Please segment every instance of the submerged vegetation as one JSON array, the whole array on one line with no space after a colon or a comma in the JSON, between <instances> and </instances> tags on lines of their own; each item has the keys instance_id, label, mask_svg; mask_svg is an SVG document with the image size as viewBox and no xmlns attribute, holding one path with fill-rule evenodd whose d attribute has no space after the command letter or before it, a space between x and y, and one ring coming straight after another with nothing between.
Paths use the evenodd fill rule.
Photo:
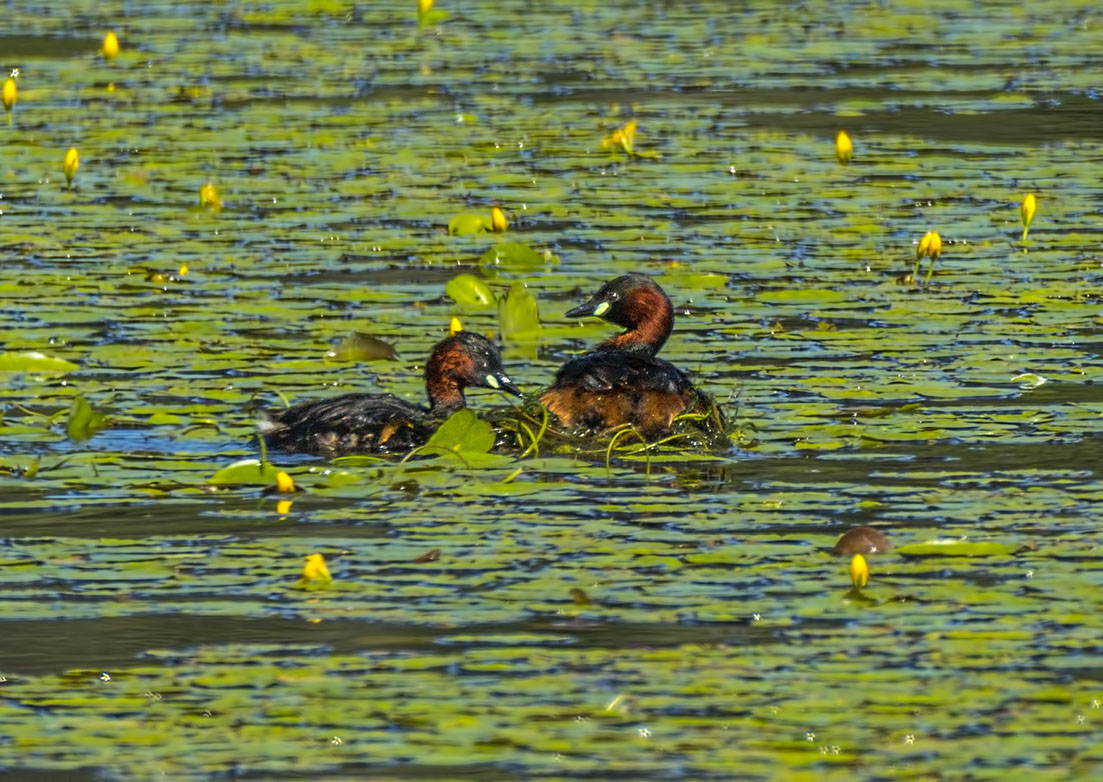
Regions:
<instances>
[{"instance_id":1,"label":"submerged vegetation","mask_svg":"<svg viewBox=\"0 0 1103 782\"><path fill-rule=\"evenodd\" d=\"M119 4L80 9L7 8L0 191L4 344L0 349L0 604L8 642L0 652L0 775L110 779L308 778L815 779L1092 776L1100 763L1096 596L1101 578L1094 511L1101 477L1099 118L1096 8L1045 2L1004 14L956 0L920 6L827 4L431 3ZM707 394L659 437L626 425L598 434L561 428L535 400L563 364L610 337L610 325L565 316L601 282L627 273L650 275L671 295L678 322L662 353ZM526 400L515 407L480 389L415 448L334 458L270 453L256 434L253 408L364 391L423 401L424 358L443 337L465 329L492 338Z\"/></svg>"}]
</instances>

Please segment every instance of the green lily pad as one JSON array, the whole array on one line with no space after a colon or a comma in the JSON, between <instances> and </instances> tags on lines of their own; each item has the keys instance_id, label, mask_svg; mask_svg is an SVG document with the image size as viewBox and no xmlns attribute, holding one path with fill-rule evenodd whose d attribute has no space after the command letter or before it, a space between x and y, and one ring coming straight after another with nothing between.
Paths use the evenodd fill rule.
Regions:
<instances>
[{"instance_id":1,"label":"green lily pad","mask_svg":"<svg viewBox=\"0 0 1103 782\"><path fill-rule=\"evenodd\" d=\"M366 333L356 332L345 339L337 346L326 353L326 360L346 362L351 361L363 362L387 359L392 360L398 359L398 354L394 346L378 338Z\"/></svg>"},{"instance_id":2,"label":"green lily pad","mask_svg":"<svg viewBox=\"0 0 1103 782\"><path fill-rule=\"evenodd\" d=\"M359 484L362 480L362 475L348 471L339 470L328 473L325 477L325 485L332 488L339 488L345 486Z\"/></svg>"},{"instance_id":3,"label":"green lily pad","mask_svg":"<svg viewBox=\"0 0 1103 782\"><path fill-rule=\"evenodd\" d=\"M219 470L209 479L208 483L218 485L226 485L243 484L268 486L276 484L276 477L279 471L275 466L268 462L262 462L257 459L245 459L233 463Z\"/></svg>"},{"instance_id":4,"label":"green lily pad","mask_svg":"<svg viewBox=\"0 0 1103 782\"><path fill-rule=\"evenodd\" d=\"M479 419L474 412L466 407L452 414L435 432L424 447L428 450L441 449L461 454L485 454L494 446L495 436L490 424Z\"/></svg>"},{"instance_id":5,"label":"green lily pad","mask_svg":"<svg viewBox=\"0 0 1103 782\"><path fill-rule=\"evenodd\" d=\"M185 424L186 420L183 416L165 412L159 412L150 415L146 420L147 424L152 426L173 425Z\"/></svg>"},{"instance_id":6,"label":"green lily pad","mask_svg":"<svg viewBox=\"0 0 1103 782\"><path fill-rule=\"evenodd\" d=\"M722 289L726 287L728 283L728 275L707 273L684 275L678 278L679 285L684 288L697 290Z\"/></svg>"},{"instance_id":7,"label":"green lily pad","mask_svg":"<svg viewBox=\"0 0 1103 782\"><path fill-rule=\"evenodd\" d=\"M44 374L65 374L77 370L80 366L64 359L48 356L37 351L29 351L25 352L12 352L0 353L0 372L24 372Z\"/></svg>"},{"instance_id":8,"label":"green lily pad","mask_svg":"<svg viewBox=\"0 0 1103 782\"><path fill-rule=\"evenodd\" d=\"M903 556L922 557L940 556L955 557L979 557L1009 555L1014 552L1016 547L1008 544L992 541L979 541L949 540L944 542L935 541L922 543L908 544L897 548L896 553Z\"/></svg>"},{"instance_id":9,"label":"green lily pad","mask_svg":"<svg viewBox=\"0 0 1103 782\"><path fill-rule=\"evenodd\" d=\"M499 321L503 338L514 338L523 334L533 335L540 330L540 322L537 302L529 288L520 282L514 282L507 294L499 302Z\"/></svg>"},{"instance_id":10,"label":"green lily pad","mask_svg":"<svg viewBox=\"0 0 1103 782\"><path fill-rule=\"evenodd\" d=\"M527 245L513 242L502 242L487 250L480 258L481 264L491 268L515 271L527 271L542 268L545 262L545 256L537 252Z\"/></svg>"},{"instance_id":11,"label":"green lily pad","mask_svg":"<svg viewBox=\"0 0 1103 782\"><path fill-rule=\"evenodd\" d=\"M1046 377L1033 373L1024 373L1012 377L1010 381L1019 383L1021 388L1028 390L1036 388L1048 382Z\"/></svg>"},{"instance_id":12,"label":"green lily pad","mask_svg":"<svg viewBox=\"0 0 1103 782\"><path fill-rule=\"evenodd\" d=\"M492 227L489 215L485 215L478 213L461 213L450 220L448 226L448 231L449 235L461 236L474 234L492 230Z\"/></svg>"},{"instance_id":13,"label":"green lily pad","mask_svg":"<svg viewBox=\"0 0 1103 782\"><path fill-rule=\"evenodd\" d=\"M477 310L483 310L492 309L496 303L495 297L485 280L470 274L460 274L450 280L445 287L446 294L462 307Z\"/></svg>"},{"instance_id":14,"label":"green lily pad","mask_svg":"<svg viewBox=\"0 0 1103 782\"><path fill-rule=\"evenodd\" d=\"M70 409L67 424L67 435L74 441L78 442L88 439L97 431L107 425L107 417L103 414L94 410L88 401L83 396L78 396L73 399Z\"/></svg>"}]
</instances>

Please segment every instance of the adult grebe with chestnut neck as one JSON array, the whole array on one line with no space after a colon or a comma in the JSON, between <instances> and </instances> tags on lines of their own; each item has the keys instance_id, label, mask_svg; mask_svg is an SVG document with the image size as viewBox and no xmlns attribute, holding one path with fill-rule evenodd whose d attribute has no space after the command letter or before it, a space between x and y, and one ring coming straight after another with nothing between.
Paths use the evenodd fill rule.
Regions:
<instances>
[{"instance_id":1,"label":"adult grebe with chestnut neck","mask_svg":"<svg viewBox=\"0 0 1103 782\"><path fill-rule=\"evenodd\" d=\"M447 416L465 406L464 389L470 387L483 387L501 390L520 398L521 392L504 373L497 347L487 337L468 331L462 331L437 343L426 362L425 375L429 408L419 407L389 394L356 393L302 403L283 410L272 411L260 423L261 431L269 447L291 452L301 452L332 456L344 454L402 452L424 444Z\"/></svg>"},{"instance_id":2,"label":"adult grebe with chestnut neck","mask_svg":"<svg viewBox=\"0 0 1103 782\"><path fill-rule=\"evenodd\" d=\"M648 276L635 274L619 277L604 284L590 300L566 313L568 317L597 316L626 330L602 342L593 350L565 364L559 371L552 386L540 394L540 400L565 428L601 431L629 424L650 438L669 432L677 416L711 403L706 396L697 391L685 373L656 355L671 334L674 323L674 310L669 298L657 283Z\"/></svg>"}]
</instances>

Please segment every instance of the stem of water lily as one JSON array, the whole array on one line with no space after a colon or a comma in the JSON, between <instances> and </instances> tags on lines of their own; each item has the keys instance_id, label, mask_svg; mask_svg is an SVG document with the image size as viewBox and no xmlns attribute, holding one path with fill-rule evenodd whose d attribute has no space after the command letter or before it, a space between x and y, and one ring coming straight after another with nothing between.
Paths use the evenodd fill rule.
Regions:
<instances>
[{"instance_id":1,"label":"stem of water lily","mask_svg":"<svg viewBox=\"0 0 1103 782\"><path fill-rule=\"evenodd\" d=\"M924 283L925 286L928 287L933 274L933 270L935 263L935 258L932 256L931 261Z\"/></svg>"}]
</instances>

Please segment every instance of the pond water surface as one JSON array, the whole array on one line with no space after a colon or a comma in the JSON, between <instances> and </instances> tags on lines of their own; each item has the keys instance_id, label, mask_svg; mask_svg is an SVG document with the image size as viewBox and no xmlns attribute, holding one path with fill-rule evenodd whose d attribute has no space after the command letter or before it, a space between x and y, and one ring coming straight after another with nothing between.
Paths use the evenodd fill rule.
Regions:
<instances>
[{"instance_id":1,"label":"pond water surface","mask_svg":"<svg viewBox=\"0 0 1103 782\"><path fill-rule=\"evenodd\" d=\"M36 351L76 368L0 373L0 779L217 779L1034 780L1099 778L1103 771L1103 567L1097 503L1103 498L1103 187L1103 11L1096 2L643 2L442 0L420 27L416 2L10 2L5 3L0 67L21 69L10 125L0 123L0 320L5 355ZM497 308L457 304L444 288L460 272L484 277L498 297L520 282L538 303L541 326L505 335L507 371L530 394L549 383L559 365L612 331L608 324L562 317L607 279L628 271L655 275L677 306L676 330L663 352L721 402L732 424L731 447L708 453L677 449L569 452L380 463L268 455L300 488L289 508L257 486L212 486L211 476L236 460L258 457L252 409L354 390L387 390L420 402L424 356L457 316L465 328L502 335ZM871 584L859 595L830 547L846 528L876 525L902 550L870 557ZM399 358L353 363L326 354L358 332L395 344ZM448 235L450 219L499 205L511 222L505 234ZM935 229L944 243L928 287L908 280L919 238ZM302 589L298 577L308 554L325 556L334 584ZM108 419L96 432L66 426L78 396ZM601 142L633 118L638 121L633 156ZM476 412L510 405L505 396L475 390L468 398ZM840 166L833 141L841 128L854 138L854 161ZM1019 203L1036 193L1038 213L1024 242ZM61 164L71 145L82 161L70 190ZM105 63L99 43L114 28L123 52ZM218 187L221 211L198 206L204 184Z\"/></svg>"}]
</instances>

